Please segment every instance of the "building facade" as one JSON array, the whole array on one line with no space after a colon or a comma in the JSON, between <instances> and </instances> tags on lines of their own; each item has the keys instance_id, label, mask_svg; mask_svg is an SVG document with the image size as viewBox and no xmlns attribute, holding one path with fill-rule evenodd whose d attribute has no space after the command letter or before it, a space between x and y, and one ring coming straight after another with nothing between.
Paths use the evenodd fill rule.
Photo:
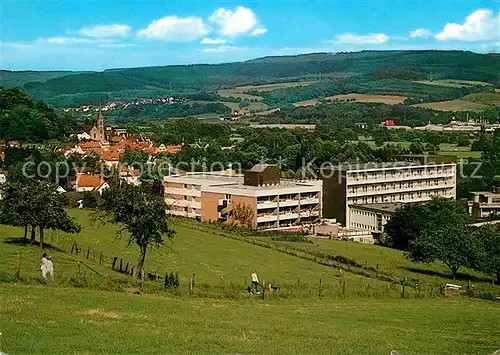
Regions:
<instances>
[{"instance_id":1,"label":"building facade","mask_svg":"<svg viewBox=\"0 0 500 355\"><path fill-rule=\"evenodd\" d=\"M349 228L354 229L366 230L375 234L384 233L386 224L392 217L397 208L402 204L398 203L381 203L379 204L353 205L349 208L350 217L349 220Z\"/></svg>"},{"instance_id":2,"label":"building facade","mask_svg":"<svg viewBox=\"0 0 500 355\"><path fill-rule=\"evenodd\" d=\"M472 202L471 206L470 211L471 216L475 218L486 218L500 214L500 189L495 187L492 191L476 192L472 192L470 197Z\"/></svg>"},{"instance_id":3,"label":"building facade","mask_svg":"<svg viewBox=\"0 0 500 355\"><path fill-rule=\"evenodd\" d=\"M350 208L354 205L362 205L386 203L398 203L421 202L431 200L433 196L452 198L456 198L456 165L452 163L434 164L424 164L417 162L395 162L391 163L347 164L334 167L322 169L320 173L323 180L323 215L327 218L336 218L338 222L349 227L351 217Z\"/></svg>"},{"instance_id":4,"label":"building facade","mask_svg":"<svg viewBox=\"0 0 500 355\"><path fill-rule=\"evenodd\" d=\"M301 181L276 179L276 166L261 166L252 171L245 181L245 176L238 175L195 173L169 176L164 179L165 200L170 214L194 218L208 222L220 221L242 224L236 215L236 210L246 209L247 217L244 226L260 229L292 229L297 226L312 222L322 216L322 180ZM244 182L250 180L250 185Z\"/></svg>"},{"instance_id":5,"label":"building facade","mask_svg":"<svg viewBox=\"0 0 500 355\"><path fill-rule=\"evenodd\" d=\"M95 124L90 131L89 136L90 134L90 139L103 143L107 142L106 137L104 121L104 118L102 114L100 107L99 109L97 119Z\"/></svg>"}]
</instances>

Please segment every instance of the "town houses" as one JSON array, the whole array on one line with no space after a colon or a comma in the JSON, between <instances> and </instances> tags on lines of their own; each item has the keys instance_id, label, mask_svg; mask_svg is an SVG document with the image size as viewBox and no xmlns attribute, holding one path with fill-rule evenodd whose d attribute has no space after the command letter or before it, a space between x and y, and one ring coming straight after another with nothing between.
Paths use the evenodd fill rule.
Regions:
<instances>
[{"instance_id":1,"label":"town houses","mask_svg":"<svg viewBox=\"0 0 500 355\"><path fill-rule=\"evenodd\" d=\"M99 169L88 167L77 169L76 176L70 181L74 186L76 192L101 192L109 186L102 177L103 171L114 172L119 176L121 180L134 185L140 184L140 178L141 172L138 166L134 165L129 167L122 163L127 151L135 151L143 153L147 158L148 162L153 163L157 156L175 154L182 150L182 145L175 145L155 144L149 139L142 138L137 139L128 134L125 129L110 127L106 126L102 110L98 110L96 122L89 132L85 132L73 136L80 140L73 146L62 146L55 151L68 159L72 155L77 155L83 160L89 160L94 161L99 165ZM20 144L17 142L9 142L12 144Z\"/></svg>"}]
</instances>

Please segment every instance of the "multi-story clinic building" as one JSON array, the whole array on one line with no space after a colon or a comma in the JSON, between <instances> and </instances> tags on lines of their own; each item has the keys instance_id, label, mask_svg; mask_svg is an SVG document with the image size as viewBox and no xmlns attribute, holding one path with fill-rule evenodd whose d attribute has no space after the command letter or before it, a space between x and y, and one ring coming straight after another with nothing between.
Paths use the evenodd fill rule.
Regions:
<instances>
[{"instance_id":1,"label":"multi-story clinic building","mask_svg":"<svg viewBox=\"0 0 500 355\"><path fill-rule=\"evenodd\" d=\"M252 226L259 229L285 229L314 221L322 216L322 180L301 181L280 179L280 169L275 165L260 164L255 166L243 175L231 175L220 173L189 173L169 176L164 179L165 199L170 214L194 218L204 221L226 221L233 208L237 204L249 206L253 212L253 221Z\"/></svg>"},{"instance_id":2,"label":"multi-story clinic building","mask_svg":"<svg viewBox=\"0 0 500 355\"><path fill-rule=\"evenodd\" d=\"M374 203L374 207L380 204L394 204L429 201L433 196L449 198L456 198L456 165L452 163L434 164L424 164L417 162L395 162L387 163L347 164L322 169L320 173L323 180L323 216L327 218L335 218L341 223L350 228L359 228L367 223L356 219L367 217L364 213L375 213L366 206ZM351 208L362 204L363 208L356 208L356 213L351 213ZM373 230L372 225L368 228Z\"/></svg>"}]
</instances>

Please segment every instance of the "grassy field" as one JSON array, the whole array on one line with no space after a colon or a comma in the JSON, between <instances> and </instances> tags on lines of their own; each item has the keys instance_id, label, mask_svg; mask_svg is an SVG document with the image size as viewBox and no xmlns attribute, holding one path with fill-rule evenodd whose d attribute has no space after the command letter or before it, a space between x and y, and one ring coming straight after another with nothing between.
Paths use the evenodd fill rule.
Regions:
<instances>
[{"instance_id":1,"label":"grassy field","mask_svg":"<svg viewBox=\"0 0 500 355\"><path fill-rule=\"evenodd\" d=\"M307 302L296 300L285 301L252 299L242 302L222 300L171 297L164 295L141 295L41 286L0 285L2 304L0 311L0 350L10 354L350 354L389 354L392 350L404 355L440 354L490 354L499 348L500 329L498 305L487 301L462 299L444 300L314 300Z\"/></svg>"},{"instance_id":2,"label":"grassy field","mask_svg":"<svg viewBox=\"0 0 500 355\"><path fill-rule=\"evenodd\" d=\"M271 242L278 245L287 246L290 248L297 248L312 253L328 253L345 257L352 259L367 268L371 268L390 276L401 279L405 278L409 280L413 279L418 280L423 284L430 285L439 285L450 282L450 272L448 268L440 262L436 262L428 264L416 264L404 257L404 252L381 246L358 243L352 243L324 238L310 238L311 243L296 243L276 241ZM474 280L478 283L489 284L494 279L467 269L462 269L461 279L454 281L465 286L467 285L467 280ZM500 286L492 289L500 292Z\"/></svg>"},{"instance_id":3,"label":"grassy field","mask_svg":"<svg viewBox=\"0 0 500 355\"><path fill-rule=\"evenodd\" d=\"M340 277L338 269L241 240L224 237L214 229L189 221L173 220L172 224L177 233L174 241L161 249L149 252L145 268L162 272L177 271L181 278L181 290L166 291L150 286L157 281L145 282L145 295L131 295L106 285L117 279L124 287L135 285L131 277L116 272L94 260L94 253L120 256L132 262L138 260L137 247L126 248L124 241L114 240L116 226L90 222L88 210L69 210L83 226L82 232L76 236L55 232L46 234L46 241L61 248L48 248L56 269L56 282L45 284L39 280L40 247L18 244L22 229L0 226L0 251L4 262L0 263L0 353L15 354L282 354L388 354L392 351L402 354L490 354L499 348L500 328L500 309L497 303L464 297L445 299L438 295L434 298L400 298L400 286L345 270ZM442 283L448 281L446 270L441 264L417 265L405 260L400 251L369 245L315 238L312 243L273 242L267 238L269 243L288 244L291 249L328 252L351 258L369 267L376 267L382 273L391 273L398 277L418 277L424 282ZM267 294L265 299L245 294L244 283L249 283L251 268L256 268L262 281L273 282L283 287L277 295ZM21 281L16 283L9 281L16 255L21 255ZM209 286L213 288L234 287L234 294L196 291ZM83 252L78 256L67 252L75 238ZM194 291L188 291L186 281L194 272L196 276ZM387 289L388 295L366 294L380 289ZM348 293L339 293L341 282L346 282ZM467 272L468 277L481 282L480 275ZM91 267L102 275L98 277L86 267ZM90 258L85 258L90 246Z\"/></svg>"},{"instance_id":4,"label":"grassy field","mask_svg":"<svg viewBox=\"0 0 500 355\"><path fill-rule=\"evenodd\" d=\"M252 99L262 101L263 97L256 95L247 94L246 92L254 90L263 92L286 88L291 88L301 86L308 86L313 83L310 81L302 81L298 82L288 82L271 84L261 85L253 85L241 86L230 89L219 90L218 93L221 97L232 97L244 99Z\"/></svg>"},{"instance_id":5,"label":"grassy field","mask_svg":"<svg viewBox=\"0 0 500 355\"><path fill-rule=\"evenodd\" d=\"M485 92L481 93L476 93L468 95L462 98L462 100L466 100L474 103L479 104L490 106L500 106L500 93L498 92Z\"/></svg>"},{"instance_id":6,"label":"grassy field","mask_svg":"<svg viewBox=\"0 0 500 355\"><path fill-rule=\"evenodd\" d=\"M325 98L328 100L338 100L342 101L349 100L353 100L358 102L369 103L399 104L403 103L407 96L389 95L381 95L365 94L351 93L349 94L336 95Z\"/></svg>"},{"instance_id":7,"label":"grassy field","mask_svg":"<svg viewBox=\"0 0 500 355\"><path fill-rule=\"evenodd\" d=\"M245 92L246 91L254 90L263 92L281 89L297 87L305 86L309 86L313 84L313 82L309 81L301 81L297 82L289 82L279 83L260 85L254 85L242 86L234 88L233 90L241 91Z\"/></svg>"},{"instance_id":8,"label":"grassy field","mask_svg":"<svg viewBox=\"0 0 500 355\"><path fill-rule=\"evenodd\" d=\"M293 103L293 104L295 107L299 107L314 106L319 103L319 100L317 99L309 99L311 100L306 100Z\"/></svg>"},{"instance_id":9,"label":"grassy field","mask_svg":"<svg viewBox=\"0 0 500 355\"><path fill-rule=\"evenodd\" d=\"M338 285L338 274L334 269L288 255L283 255L272 250L212 234L175 225L177 233L172 242L167 242L165 246L157 250L149 250L145 267L149 271L162 273L169 272L178 272L182 281L186 283L194 273L197 282L210 284L233 283L240 284L242 290L249 281L252 269L257 269L262 280L283 284L297 282L298 279L317 284L322 277L324 283ZM85 254L89 247L96 255L98 260L100 252L109 257L107 265L113 257L117 256L131 263L136 263L139 257L138 248L134 246L127 248L125 241L115 239L116 226L93 223L89 220L87 210L70 210L70 214L76 217L83 227L79 235L69 235L59 232L47 233L46 240L66 251L70 250L74 238ZM22 235L22 229L0 225L0 250L8 262L0 264L0 274L11 274L16 254L20 253L22 258L22 273L27 276L34 277L39 275L39 261L42 251L31 246L21 246L6 242L11 238ZM64 274L60 277L69 277L75 274L78 265L74 257L54 250L54 264ZM348 273L345 277L346 282L379 285L378 281ZM114 272L101 270L106 275Z\"/></svg>"},{"instance_id":10,"label":"grassy field","mask_svg":"<svg viewBox=\"0 0 500 355\"><path fill-rule=\"evenodd\" d=\"M492 85L489 83L477 81L464 80L454 79L443 79L441 80L432 80L434 81L427 80L415 81L415 82L423 84L435 86L452 87L457 87L455 88L464 87L468 87L478 85Z\"/></svg>"},{"instance_id":11,"label":"grassy field","mask_svg":"<svg viewBox=\"0 0 500 355\"><path fill-rule=\"evenodd\" d=\"M442 111L481 111L491 106L460 99L444 101L437 102L433 102L411 105L415 107L420 107L432 109Z\"/></svg>"}]
</instances>

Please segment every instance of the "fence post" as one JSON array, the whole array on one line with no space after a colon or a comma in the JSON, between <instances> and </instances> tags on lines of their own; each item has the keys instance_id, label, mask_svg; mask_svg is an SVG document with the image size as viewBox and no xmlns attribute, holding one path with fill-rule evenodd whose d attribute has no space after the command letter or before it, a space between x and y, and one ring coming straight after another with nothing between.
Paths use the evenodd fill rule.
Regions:
<instances>
[{"instance_id":1,"label":"fence post","mask_svg":"<svg viewBox=\"0 0 500 355\"><path fill-rule=\"evenodd\" d=\"M90 249L90 247L88 247L86 258L87 259L89 259Z\"/></svg>"},{"instance_id":2,"label":"fence post","mask_svg":"<svg viewBox=\"0 0 500 355\"><path fill-rule=\"evenodd\" d=\"M74 249L76 245L76 240L73 240L73 243L71 248L71 252L69 253L73 254Z\"/></svg>"},{"instance_id":3,"label":"fence post","mask_svg":"<svg viewBox=\"0 0 500 355\"><path fill-rule=\"evenodd\" d=\"M321 298L322 296L322 278L319 279L319 284L318 297Z\"/></svg>"},{"instance_id":4,"label":"fence post","mask_svg":"<svg viewBox=\"0 0 500 355\"><path fill-rule=\"evenodd\" d=\"M124 272L127 273L128 273L129 263L128 261L127 264L126 264Z\"/></svg>"},{"instance_id":5,"label":"fence post","mask_svg":"<svg viewBox=\"0 0 500 355\"><path fill-rule=\"evenodd\" d=\"M120 262L119 271L122 272L123 272L123 260L124 259L120 258Z\"/></svg>"},{"instance_id":6,"label":"fence post","mask_svg":"<svg viewBox=\"0 0 500 355\"><path fill-rule=\"evenodd\" d=\"M99 264L102 265L102 255L103 257L102 253L100 253L99 260Z\"/></svg>"},{"instance_id":7,"label":"fence post","mask_svg":"<svg viewBox=\"0 0 500 355\"><path fill-rule=\"evenodd\" d=\"M405 282L406 284L405 280L406 281L404 278L402 288L402 292L401 297L404 298L405 298Z\"/></svg>"}]
</instances>

